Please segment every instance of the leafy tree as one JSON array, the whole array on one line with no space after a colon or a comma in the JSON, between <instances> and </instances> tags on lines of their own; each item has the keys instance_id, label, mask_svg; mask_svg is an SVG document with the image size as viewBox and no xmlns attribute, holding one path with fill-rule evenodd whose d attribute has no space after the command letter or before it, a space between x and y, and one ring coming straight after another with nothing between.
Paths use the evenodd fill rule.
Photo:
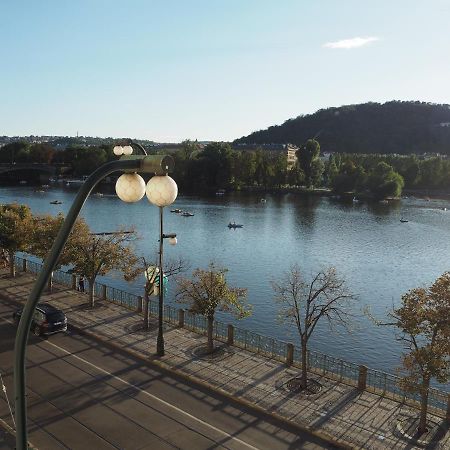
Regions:
<instances>
[{"instance_id":1,"label":"leafy tree","mask_svg":"<svg viewBox=\"0 0 450 450\"><path fill-rule=\"evenodd\" d=\"M273 185L280 187L286 183L287 179L287 155L281 154L275 158L273 166Z\"/></svg>"},{"instance_id":2,"label":"leafy tree","mask_svg":"<svg viewBox=\"0 0 450 450\"><path fill-rule=\"evenodd\" d=\"M334 191L340 194L350 192L355 192L358 188L364 184L363 181L365 177L364 169L360 166L356 166L353 161L347 160L341 166L339 174L335 176L332 182L332 187Z\"/></svg>"},{"instance_id":3,"label":"leafy tree","mask_svg":"<svg viewBox=\"0 0 450 450\"><path fill-rule=\"evenodd\" d=\"M226 187L231 183L231 172L233 153L229 144L221 142L214 142L209 144L208 144L198 156L197 160L201 171L201 182L202 188L210 190Z\"/></svg>"},{"instance_id":4,"label":"leafy tree","mask_svg":"<svg viewBox=\"0 0 450 450\"><path fill-rule=\"evenodd\" d=\"M255 178L258 185L266 187L270 184L270 179L273 177L274 173L273 167L270 161L270 157L268 153L263 151L260 149L256 151L255 160Z\"/></svg>"},{"instance_id":5,"label":"leafy tree","mask_svg":"<svg viewBox=\"0 0 450 450\"><path fill-rule=\"evenodd\" d=\"M421 162L420 167L421 178L420 179L420 184L422 187L433 188L437 188L441 184L443 177L443 163L441 158L431 158L425 160Z\"/></svg>"},{"instance_id":6,"label":"leafy tree","mask_svg":"<svg viewBox=\"0 0 450 450\"><path fill-rule=\"evenodd\" d=\"M301 386L304 390L308 386L307 363L307 356L309 341L319 321L327 320L331 328L338 324L348 328L350 316L346 306L356 298L348 290L344 280L338 277L335 269L331 267L316 274L311 281L305 281L298 265L294 265L282 276L280 281L272 281L272 285L275 295L275 300L280 306L280 316L281 320L292 323L296 326L300 338L302 362Z\"/></svg>"},{"instance_id":7,"label":"leafy tree","mask_svg":"<svg viewBox=\"0 0 450 450\"><path fill-rule=\"evenodd\" d=\"M442 275L429 287L412 289L402 296L402 303L398 308L394 308L390 314L395 322L388 324L394 326L401 332L399 339L404 343L407 353L403 356L401 369L403 373L402 384L404 388L410 391L419 393L421 397L421 407L420 418L417 432L420 437L426 430L426 424L428 404L428 396L431 378L443 383L450 381L450 271Z\"/></svg>"},{"instance_id":8,"label":"leafy tree","mask_svg":"<svg viewBox=\"0 0 450 450\"><path fill-rule=\"evenodd\" d=\"M304 174L299 165L298 162L288 171L287 179L289 185L297 186L301 186L305 182L305 178Z\"/></svg>"},{"instance_id":9,"label":"leafy tree","mask_svg":"<svg viewBox=\"0 0 450 450\"><path fill-rule=\"evenodd\" d=\"M296 154L301 168L304 173L307 187L313 187L316 180L317 182L318 174L318 170L320 169L320 165L314 166L314 163L318 158L320 154L320 146L319 142L314 139L308 139L305 144L300 147ZM320 176L322 175L320 172ZM323 165L322 170L323 172Z\"/></svg>"},{"instance_id":10,"label":"leafy tree","mask_svg":"<svg viewBox=\"0 0 450 450\"><path fill-rule=\"evenodd\" d=\"M207 320L208 324L207 331L207 348L210 353L214 352L213 335L213 331L214 317L217 310L229 312L239 319L249 316L251 312L250 306L245 304L245 298L248 290L240 288L229 287L225 277L227 269L215 267L214 263L210 263L208 270L196 269L193 273L193 279L181 278L178 282L177 302L189 304L191 312L203 315Z\"/></svg>"},{"instance_id":11,"label":"leafy tree","mask_svg":"<svg viewBox=\"0 0 450 450\"><path fill-rule=\"evenodd\" d=\"M336 156L334 155L330 155L329 159L324 169L326 181L326 185L331 186L332 186L335 179L339 172L339 171L336 160Z\"/></svg>"},{"instance_id":12,"label":"leafy tree","mask_svg":"<svg viewBox=\"0 0 450 450\"><path fill-rule=\"evenodd\" d=\"M89 304L94 308L94 287L95 281L98 275L105 276L109 271L115 270L123 272L125 280L129 280L136 276L136 267L138 259L128 244L135 238L135 233L123 230L118 230L109 235L99 235L91 234L89 227L82 219L80 221L77 238L70 248L71 254L70 258L74 267L73 272L86 276L89 286Z\"/></svg>"},{"instance_id":13,"label":"leafy tree","mask_svg":"<svg viewBox=\"0 0 450 450\"><path fill-rule=\"evenodd\" d=\"M50 144L46 143L41 143L39 144L33 144L30 149L29 157L31 162L46 164L51 164L55 150Z\"/></svg>"},{"instance_id":14,"label":"leafy tree","mask_svg":"<svg viewBox=\"0 0 450 450\"><path fill-rule=\"evenodd\" d=\"M0 148L0 163L8 163L23 162L27 162L29 157L29 144L25 142L21 141L12 142Z\"/></svg>"},{"instance_id":15,"label":"leafy tree","mask_svg":"<svg viewBox=\"0 0 450 450\"><path fill-rule=\"evenodd\" d=\"M255 152L251 151L241 151L238 159L238 163L235 167L236 178L241 181L246 185L250 185L254 184L255 180L256 164L256 156Z\"/></svg>"},{"instance_id":16,"label":"leafy tree","mask_svg":"<svg viewBox=\"0 0 450 450\"><path fill-rule=\"evenodd\" d=\"M400 196L404 183L403 177L393 170L393 167L384 162L379 162L372 171L368 174L367 186L369 190L375 198L380 199L391 197L396 197Z\"/></svg>"},{"instance_id":17,"label":"leafy tree","mask_svg":"<svg viewBox=\"0 0 450 450\"><path fill-rule=\"evenodd\" d=\"M419 161L415 155L413 155L405 161L397 171L403 176L405 182L405 186L412 187L416 186L420 179L421 174L420 165Z\"/></svg>"},{"instance_id":18,"label":"leafy tree","mask_svg":"<svg viewBox=\"0 0 450 450\"><path fill-rule=\"evenodd\" d=\"M314 159L311 165L311 180L312 186L318 186L322 185L324 169L324 164L321 159L317 158L318 159Z\"/></svg>"},{"instance_id":19,"label":"leafy tree","mask_svg":"<svg viewBox=\"0 0 450 450\"><path fill-rule=\"evenodd\" d=\"M50 215L34 216L31 237L31 241L29 247L29 252L34 255L42 259L45 259L56 238L64 220L64 216L59 213L56 217ZM79 237L83 236L85 229L85 222L77 220L68 238L54 269L59 269L62 265L71 265L73 254L73 247L76 243ZM48 281L48 289L51 293L52 285L53 271Z\"/></svg>"},{"instance_id":20,"label":"leafy tree","mask_svg":"<svg viewBox=\"0 0 450 450\"><path fill-rule=\"evenodd\" d=\"M30 245L33 226L33 217L30 209L27 205L11 204L0 205L0 247L8 253L8 257L11 277L15 277L15 267L14 260L16 252L24 252L28 250Z\"/></svg>"}]
</instances>

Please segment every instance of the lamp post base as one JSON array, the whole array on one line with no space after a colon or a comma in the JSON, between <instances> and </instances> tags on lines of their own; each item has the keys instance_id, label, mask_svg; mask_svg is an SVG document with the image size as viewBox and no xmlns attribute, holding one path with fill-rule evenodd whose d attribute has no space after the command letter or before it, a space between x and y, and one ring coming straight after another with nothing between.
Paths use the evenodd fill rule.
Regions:
<instances>
[{"instance_id":1,"label":"lamp post base","mask_svg":"<svg viewBox=\"0 0 450 450\"><path fill-rule=\"evenodd\" d=\"M156 354L161 357L165 355L164 342L158 338L157 341L157 349Z\"/></svg>"}]
</instances>

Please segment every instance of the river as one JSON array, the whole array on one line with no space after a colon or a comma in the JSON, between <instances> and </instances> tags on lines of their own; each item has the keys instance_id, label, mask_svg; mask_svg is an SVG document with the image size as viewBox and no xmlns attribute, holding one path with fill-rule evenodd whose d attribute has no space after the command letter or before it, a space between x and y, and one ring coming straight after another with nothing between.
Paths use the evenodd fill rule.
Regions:
<instances>
[{"instance_id":1,"label":"river","mask_svg":"<svg viewBox=\"0 0 450 450\"><path fill-rule=\"evenodd\" d=\"M278 306L274 303L271 281L277 279L294 263L298 264L307 277L323 268L334 266L358 299L352 309L354 329L350 335L342 330L333 333L323 322L311 339L311 348L356 363L391 372L399 365L403 345L397 340L393 329L374 325L362 312L368 304L376 318L386 321L388 309L399 303L402 294L412 288L429 284L450 267L450 210L450 201L409 198L387 204L342 203L327 197L297 195L293 194L267 195L262 203L260 194L233 193L218 197L180 196L171 208L166 208L164 217L165 233L177 233L179 243L175 246L165 245L165 258L182 257L190 262L190 271L198 267L205 268L211 260L229 269L227 276L230 284L248 289L248 300L253 306L253 315L239 322L238 326L263 334L295 342L297 338L293 326L278 321ZM136 204L124 204L116 196L90 197L80 212L95 232L112 231L120 226L137 228L140 238L136 243L136 253L155 259L158 243L158 209L147 201L146 197ZM0 203L16 202L28 204L34 213L66 213L77 191L52 187L45 193L34 192L33 187L0 187ZM107 279L107 283L137 294L142 294L143 279L128 284L115 274ZM172 207L194 212L194 217L185 217L169 212ZM166 301L173 302L176 282L171 279ZM244 225L239 229L228 229L227 224L233 220ZM58 206L49 203L56 199L64 202ZM222 321L233 322L231 318L221 315ZM400 218L408 219L408 223L401 223Z\"/></svg>"}]
</instances>

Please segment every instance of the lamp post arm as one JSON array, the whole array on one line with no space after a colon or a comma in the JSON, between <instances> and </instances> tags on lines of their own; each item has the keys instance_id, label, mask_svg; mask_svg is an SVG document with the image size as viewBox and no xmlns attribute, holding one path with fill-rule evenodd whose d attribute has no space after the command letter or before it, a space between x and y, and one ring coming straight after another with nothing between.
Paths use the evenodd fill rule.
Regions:
<instances>
[{"instance_id":1,"label":"lamp post arm","mask_svg":"<svg viewBox=\"0 0 450 450\"><path fill-rule=\"evenodd\" d=\"M132 141L131 141L130 145L132 146L136 146L138 148L142 151L144 155L147 155L147 153L144 147L140 144L136 142Z\"/></svg>"},{"instance_id":2,"label":"lamp post arm","mask_svg":"<svg viewBox=\"0 0 450 450\"><path fill-rule=\"evenodd\" d=\"M139 159L123 159L110 162L101 166L90 175L81 187L60 229L40 272L24 307L20 320L16 336L15 345L14 379L15 399L16 433L16 449L21 450L28 449L27 438L26 389L25 368L26 347L32 320L36 306L72 229L82 207L93 188L106 176L116 171L133 170L138 171L142 165L143 158Z\"/></svg>"}]
</instances>

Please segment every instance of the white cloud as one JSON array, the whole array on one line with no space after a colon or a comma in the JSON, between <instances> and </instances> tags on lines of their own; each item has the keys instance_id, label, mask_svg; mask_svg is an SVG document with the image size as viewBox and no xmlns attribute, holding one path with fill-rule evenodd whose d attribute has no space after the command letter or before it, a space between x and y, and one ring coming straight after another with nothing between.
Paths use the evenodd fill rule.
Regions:
<instances>
[{"instance_id":1,"label":"white cloud","mask_svg":"<svg viewBox=\"0 0 450 450\"><path fill-rule=\"evenodd\" d=\"M326 48L337 49L349 49L358 48L366 45L372 42L380 40L378 37L355 37L355 38L340 40L341 41L329 42L322 45Z\"/></svg>"}]
</instances>

